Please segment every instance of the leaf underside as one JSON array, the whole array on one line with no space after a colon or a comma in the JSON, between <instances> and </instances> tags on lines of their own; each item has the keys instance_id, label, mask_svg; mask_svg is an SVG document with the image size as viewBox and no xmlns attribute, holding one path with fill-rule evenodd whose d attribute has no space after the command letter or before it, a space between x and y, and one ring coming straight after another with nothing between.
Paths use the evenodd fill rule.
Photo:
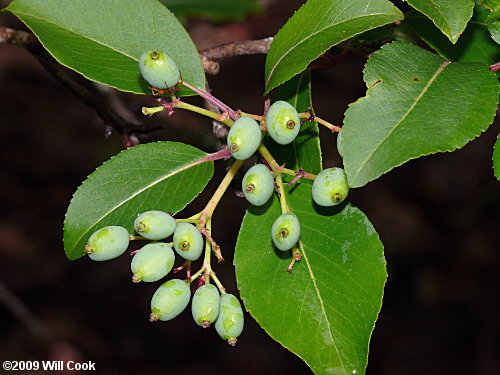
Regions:
<instances>
[{"instance_id":1,"label":"leaf underside","mask_svg":"<svg viewBox=\"0 0 500 375\"><path fill-rule=\"evenodd\" d=\"M199 162L208 154L191 146L174 142L159 142L136 146L123 151L102 165L86 179L73 196L66 215L64 227L64 246L67 257L72 261L84 255L84 245L93 232L108 225L120 225L126 228L130 234L134 233L133 223L138 214L151 210L159 210L175 214L182 209L202 191L212 176L213 172L213 162Z\"/></svg>"},{"instance_id":2,"label":"leaf underside","mask_svg":"<svg viewBox=\"0 0 500 375\"><path fill-rule=\"evenodd\" d=\"M306 361L316 374L363 374L367 362L368 344L382 302L383 288L386 278L385 262L382 245L375 230L363 213L353 206L346 204L329 209L319 208L312 203L311 185L302 183L295 187L287 196L291 209L299 218L301 225L301 244L302 260L294 265L292 275L285 271L291 260L290 252L281 252L273 247L271 236L271 226L281 212L277 196L265 207L252 207L245 215L237 242L234 260L238 285L245 307L271 337Z\"/></svg>"},{"instance_id":3,"label":"leaf underside","mask_svg":"<svg viewBox=\"0 0 500 375\"><path fill-rule=\"evenodd\" d=\"M366 0L308 0L281 29L275 37L267 54L265 70L265 94L304 70L310 62L331 47L353 36L368 30L403 19L402 13L387 0L373 0L367 3Z\"/></svg>"},{"instance_id":4,"label":"leaf underside","mask_svg":"<svg viewBox=\"0 0 500 375\"><path fill-rule=\"evenodd\" d=\"M359 187L411 159L437 152L452 151L463 146L486 130L492 122L498 106L498 84L494 72L490 71L487 65L476 63L449 63L440 57L409 43L401 42L394 42L384 46L369 58L364 71L364 79L368 88L366 96L351 104L345 114L343 132L343 142L344 164L350 187Z\"/></svg>"},{"instance_id":5,"label":"leaf underside","mask_svg":"<svg viewBox=\"0 0 500 375\"><path fill-rule=\"evenodd\" d=\"M62 64L82 74L87 78L125 91L149 95L151 91L141 76L138 66L138 58L144 51L159 50L168 53L176 62L181 70L182 78L187 82L201 89L205 87L205 78L200 56L190 37L176 18L167 8L155 0L136 1L132 0L88 0L84 1L62 0L15 0L6 9L22 20L34 33L49 52ZM187 94L192 91L182 90L177 95Z\"/></svg>"}]
</instances>

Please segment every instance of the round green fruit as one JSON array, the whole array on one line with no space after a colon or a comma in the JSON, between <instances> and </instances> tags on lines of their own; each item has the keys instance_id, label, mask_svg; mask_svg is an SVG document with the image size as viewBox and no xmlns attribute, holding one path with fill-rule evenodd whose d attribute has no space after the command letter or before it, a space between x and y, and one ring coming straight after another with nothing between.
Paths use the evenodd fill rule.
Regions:
<instances>
[{"instance_id":1,"label":"round green fruit","mask_svg":"<svg viewBox=\"0 0 500 375\"><path fill-rule=\"evenodd\" d=\"M344 201L348 194L349 190L346 174L342 168L328 168L320 172L316 177L313 183L312 194L313 199L318 205L325 206L334 206Z\"/></svg>"},{"instance_id":2,"label":"round green fruit","mask_svg":"<svg viewBox=\"0 0 500 375\"><path fill-rule=\"evenodd\" d=\"M153 321L160 320L165 322L174 318L184 311L188 304L190 299L191 293L189 285L186 281L178 279L171 279L160 286L153 295L151 302L151 311L150 320Z\"/></svg>"},{"instance_id":3,"label":"round green fruit","mask_svg":"<svg viewBox=\"0 0 500 375\"><path fill-rule=\"evenodd\" d=\"M143 78L152 86L159 89L165 89L174 87L180 81L180 72L178 67L174 60L164 52L156 51L151 51L142 53L139 59L139 68Z\"/></svg>"},{"instance_id":4,"label":"round green fruit","mask_svg":"<svg viewBox=\"0 0 500 375\"><path fill-rule=\"evenodd\" d=\"M199 287L193 297L192 304L192 314L193 318L198 325L206 328L217 319L219 314L220 300L220 295L217 287L211 284L206 284Z\"/></svg>"},{"instance_id":5,"label":"round green fruit","mask_svg":"<svg viewBox=\"0 0 500 375\"><path fill-rule=\"evenodd\" d=\"M254 119L244 116L235 121L235 122L230 129L227 138L228 147L232 155L235 159L242 160L248 159L251 156L257 151L262 139L262 133L259 124Z\"/></svg>"},{"instance_id":6,"label":"round green fruit","mask_svg":"<svg viewBox=\"0 0 500 375\"><path fill-rule=\"evenodd\" d=\"M134 256L131 263L131 268L133 275L132 281L136 283L141 281L150 282L154 282L159 280L166 276L171 270L175 260L175 256L171 246L165 243L152 243L146 245L139 250Z\"/></svg>"},{"instance_id":7,"label":"round green fruit","mask_svg":"<svg viewBox=\"0 0 500 375\"><path fill-rule=\"evenodd\" d=\"M285 101L277 101L272 104L267 113L266 118L266 124L268 132L272 139L279 144L284 145L291 143L297 136L300 130L300 118L295 108Z\"/></svg>"},{"instance_id":8,"label":"round green fruit","mask_svg":"<svg viewBox=\"0 0 500 375\"><path fill-rule=\"evenodd\" d=\"M173 242L175 250L180 256L187 260L193 261L197 260L200 256L202 252L204 244L203 236L199 230L192 224L182 222L178 224L173 237Z\"/></svg>"},{"instance_id":9,"label":"round green fruit","mask_svg":"<svg viewBox=\"0 0 500 375\"><path fill-rule=\"evenodd\" d=\"M225 294L220 299L220 308L219 315L216 321L215 327L220 337L228 342L232 346L236 345L237 339L243 330L244 324L244 317L241 305L238 299L233 294Z\"/></svg>"},{"instance_id":10,"label":"round green fruit","mask_svg":"<svg viewBox=\"0 0 500 375\"><path fill-rule=\"evenodd\" d=\"M274 244L279 250L284 251L290 250L294 246L298 240L300 236L300 225L299 221L297 217L294 213L288 212L278 217L273 224L272 229L272 239Z\"/></svg>"},{"instance_id":11,"label":"round green fruit","mask_svg":"<svg viewBox=\"0 0 500 375\"><path fill-rule=\"evenodd\" d=\"M264 205L272 195L274 190L274 179L268 168L262 164L256 164L247 171L242 180L242 190L245 197L250 203L256 206Z\"/></svg>"},{"instance_id":12,"label":"round green fruit","mask_svg":"<svg viewBox=\"0 0 500 375\"><path fill-rule=\"evenodd\" d=\"M85 251L92 260L97 261L104 261L113 259L123 254L128 247L130 237L128 231L124 228L120 226L108 226L103 228L102 228L92 234L85 247Z\"/></svg>"},{"instance_id":13,"label":"round green fruit","mask_svg":"<svg viewBox=\"0 0 500 375\"><path fill-rule=\"evenodd\" d=\"M152 240L161 240L173 234L177 225L176 221L170 214L160 211L153 210L145 212L139 215L134 222L134 226L138 234L147 239Z\"/></svg>"}]
</instances>

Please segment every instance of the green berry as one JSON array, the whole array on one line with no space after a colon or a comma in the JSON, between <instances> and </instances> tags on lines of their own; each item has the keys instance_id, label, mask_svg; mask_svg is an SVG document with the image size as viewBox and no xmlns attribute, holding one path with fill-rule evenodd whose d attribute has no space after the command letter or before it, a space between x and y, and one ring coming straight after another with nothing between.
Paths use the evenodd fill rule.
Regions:
<instances>
[{"instance_id":1,"label":"green berry","mask_svg":"<svg viewBox=\"0 0 500 375\"><path fill-rule=\"evenodd\" d=\"M173 234L177 225L176 221L170 214L160 211L148 211L138 215L134 223L135 228L138 234L147 239L154 240L161 240Z\"/></svg>"},{"instance_id":2,"label":"green berry","mask_svg":"<svg viewBox=\"0 0 500 375\"><path fill-rule=\"evenodd\" d=\"M180 72L178 67L174 60L164 52L156 51L151 51L149 52L144 52L139 59L139 68L143 78L152 86L159 89L165 89L174 87L180 81Z\"/></svg>"},{"instance_id":3,"label":"green berry","mask_svg":"<svg viewBox=\"0 0 500 375\"><path fill-rule=\"evenodd\" d=\"M165 243L151 243L153 244L148 244L141 248L134 256L131 263L131 269L134 276L132 279L136 283L141 281L150 282L154 282L160 280L168 274L172 268L175 260L175 256L171 246Z\"/></svg>"},{"instance_id":4,"label":"green berry","mask_svg":"<svg viewBox=\"0 0 500 375\"><path fill-rule=\"evenodd\" d=\"M253 119L249 117L241 117L234 123L229 131L227 138L227 144L232 155L235 159L242 160L248 159L251 156L256 152L261 142L262 134L259 124Z\"/></svg>"},{"instance_id":5,"label":"green berry","mask_svg":"<svg viewBox=\"0 0 500 375\"><path fill-rule=\"evenodd\" d=\"M92 234L85 247L85 251L92 260L97 261L104 261L116 258L124 253L128 247L130 237L128 231L124 228L120 226L108 226L103 228L102 228Z\"/></svg>"},{"instance_id":6,"label":"green berry","mask_svg":"<svg viewBox=\"0 0 500 375\"><path fill-rule=\"evenodd\" d=\"M273 224L272 229L272 238L275 245L279 250L284 251L290 250L294 246L298 240L300 236L300 225L299 221L297 217L294 213L288 212L278 217Z\"/></svg>"},{"instance_id":7,"label":"green berry","mask_svg":"<svg viewBox=\"0 0 500 375\"><path fill-rule=\"evenodd\" d=\"M220 299L220 308L219 315L216 321L215 328L221 338L228 341L231 346L235 345L237 341L237 337L241 334L244 326L244 317L241 305L238 299L233 294L225 294Z\"/></svg>"},{"instance_id":8,"label":"green berry","mask_svg":"<svg viewBox=\"0 0 500 375\"><path fill-rule=\"evenodd\" d=\"M337 135L337 150L340 156L343 157L343 152L342 147L343 143L342 138L342 130L340 130Z\"/></svg>"},{"instance_id":9,"label":"green berry","mask_svg":"<svg viewBox=\"0 0 500 375\"><path fill-rule=\"evenodd\" d=\"M219 314L220 296L218 288L211 284L206 284L199 287L193 297L192 306L192 314L193 318L198 325L206 328L217 319Z\"/></svg>"},{"instance_id":10,"label":"green berry","mask_svg":"<svg viewBox=\"0 0 500 375\"><path fill-rule=\"evenodd\" d=\"M258 206L264 205L269 199L273 193L274 189L274 179L268 168L262 164L256 164L249 169L244 176L242 182L242 190L245 197L251 204Z\"/></svg>"},{"instance_id":11,"label":"green berry","mask_svg":"<svg viewBox=\"0 0 500 375\"><path fill-rule=\"evenodd\" d=\"M170 320L174 318L184 311L188 304L190 299L191 293L189 285L186 281L178 279L171 279L160 286L153 295L151 302L151 312L150 320L153 321L159 320L164 321Z\"/></svg>"},{"instance_id":12,"label":"green berry","mask_svg":"<svg viewBox=\"0 0 500 375\"><path fill-rule=\"evenodd\" d=\"M173 238L174 247L177 253L182 257L187 260L193 261L197 260L200 256L202 252L204 243L203 236L199 230L193 224L181 222L177 226Z\"/></svg>"},{"instance_id":13,"label":"green berry","mask_svg":"<svg viewBox=\"0 0 500 375\"><path fill-rule=\"evenodd\" d=\"M325 206L334 206L344 201L348 194L349 190L346 174L342 168L328 168L320 172L316 177L313 183L312 194L313 199L318 205Z\"/></svg>"},{"instance_id":14,"label":"green berry","mask_svg":"<svg viewBox=\"0 0 500 375\"><path fill-rule=\"evenodd\" d=\"M284 145L291 143L297 136L300 130L300 118L295 108L285 101L277 101L272 104L267 113L266 118L266 124L268 132L272 139L279 144Z\"/></svg>"}]
</instances>

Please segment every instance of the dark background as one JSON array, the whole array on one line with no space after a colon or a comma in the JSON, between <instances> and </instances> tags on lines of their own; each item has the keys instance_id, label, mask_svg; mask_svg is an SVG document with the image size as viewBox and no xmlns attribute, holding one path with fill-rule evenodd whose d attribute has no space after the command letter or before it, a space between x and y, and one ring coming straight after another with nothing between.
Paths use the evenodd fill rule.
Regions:
<instances>
[{"instance_id":1,"label":"dark background","mask_svg":"<svg viewBox=\"0 0 500 375\"><path fill-rule=\"evenodd\" d=\"M148 320L150 298L158 283L134 285L130 282L129 259L125 256L111 262L93 262L86 258L71 262L66 259L62 244L62 222L72 194L89 173L122 148L122 140L116 132L105 138L105 126L93 109L84 105L46 71L31 54L19 47L0 44L0 156L0 360L58 360L95 361L99 374L309 374L310 370L302 361L275 342L247 315L243 334L235 349L226 345L213 330L204 331L194 324L188 310L170 323L151 324ZM498 244L500 188L492 173L492 147L500 128L498 121L483 135L456 152L433 155L407 163L364 187L351 191L350 200L365 212L376 228L385 246L389 276L382 310L371 341L367 374L492 374L500 368L498 353ZM332 122L340 124L347 105L365 94L361 73L366 56L349 52L345 59L333 68L313 71L313 95L316 113ZM189 20L187 27L199 49L234 40L256 39L273 35L302 2L264 0L265 12L235 23L217 24L197 19ZM213 93L231 106L244 108L247 112L262 113L264 56L246 56L223 60L220 75L208 77ZM212 135L210 121L192 113L177 112L170 119L162 114L148 121L161 121L164 129L142 137L140 141L173 140L189 143L209 152L217 150L219 140ZM214 225L227 261L215 267L230 292L237 293L231 255L246 202L229 191L215 212ZM217 163L215 181L179 217L198 212L208 200L224 173L224 163ZM322 145L325 155L324 166L340 166L335 137L322 129ZM120 96L131 112L141 119L140 107L155 103L151 98L125 94ZM12 16L0 15L0 25L18 28L24 27ZM190 102L201 104L195 97Z\"/></svg>"}]
</instances>

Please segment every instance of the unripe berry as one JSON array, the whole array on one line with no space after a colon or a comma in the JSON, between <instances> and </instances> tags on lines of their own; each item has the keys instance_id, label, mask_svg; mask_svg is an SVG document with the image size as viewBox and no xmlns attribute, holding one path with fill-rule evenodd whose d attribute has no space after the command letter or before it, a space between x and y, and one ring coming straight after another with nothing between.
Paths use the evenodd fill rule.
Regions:
<instances>
[{"instance_id":1,"label":"unripe berry","mask_svg":"<svg viewBox=\"0 0 500 375\"><path fill-rule=\"evenodd\" d=\"M176 229L174 233L173 240L174 247L177 253L182 257L187 260L193 261L197 260L200 256L202 252L204 243L203 236L199 230L193 225L189 223L182 222L178 224Z\"/></svg>"},{"instance_id":2,"label":"unripe berry","mask_svg":"<svg viewBox=\"0 0 500 375\"><path fill-rule=\"evenodd\" d=\"M156 51L151 51L142 53L139 59L139 68L143 78L152 86L159 89L165 89L174 87L180 81L180 72L178 67L174 60L164 52Z\"/></svg>"},{"instance_id":3,"label":"unripe berry","mask_svg":"<svg viewBox=\"0 0 500 375\"><path fill-rule=\"evenodd\" d=\"M277 101L272 104L267 113L266 118L266 124L268 132L272 139L279 144L284 145L291 143L297 136L300 130L300 118L295 108L285 101Z\"/></svg>"},{"instance_id":4,"label":"unripe berry","mask_svg":"<svg viewBox=\"0 0 500 375\"><path fill-rule=\"evenodd\" d=\"M225 294L220 299L220 308L219 315L216 321L215 328L221 338L228 341L228 343L232 346L236 345L237 339L243 330L244 324L244 317L241 305L238 299L233 294Z\"/></svg>"},{"instance_id":5,"label":"unripe berry","mask_svg":"<svg viewBox=\"0 0 500 375\"><path fill-rule=\"evenodd\" d=\"M172 268L175 260L175 256L171 246L165 243L152 243L146 245L139 250L134 256L131 263L131 268L133 275L132 281L136 283L141 281L150 282L154 282L160 280L168 274Z\"/></svg>"},{"instance_id":6,"label":"unripe berry","mask_svg":"<svg viewBox=\"0 0 500 375\"><path fill-rule=\"evenodd\" d=\"M138 234L147 239L154 240L161 240L173 234L177 225L176 221L170 214L160 211L148 211L139 215L134 222L134 226Z\"/></svg>"},{"instance_id":7,"label":"unripe berry","mask_svg":"<svg viewBox=\"0 0 500 375\"><path fill-rule=\"evenodd\" d=\"M320 172L316 177L313 183L312 194L313 199L318 205L325 206L334 206L344 201L348 194L349 188L346 175L342 168L328 168Z\"/></svg>"},{"instance_id":8,"label":"unripe berry","mask_svg":"<svg viewBox=\"0 0 500 375\"><path fill-rule=\"evenodd\" d=\"M273 193L274 189L274 179L268 168L262 164L256 164L247 171L242 180L242 190L245 197L251 204L258 206L264 205L269 199Z\"/></svg>"},{"instance_id":9,"label":"unripe berry","mask_svg":"<svg viewBox=\"0 0 500 375\"><path fill-rule=\"evenodd\" d=\"M342 138L342 129L338 132L337 137L337 150L340 156L343 157L343 152L342 147L343 143Z\"/></svg>"},{"instance_id":10,"label":"unripe berry","mask_svg":"<svg viewBox=\"0 0 500 375\"><path fill-rule=\"evenodd\" d=\"M189 285L186 281L178 279L171 279L160 286L153 295L151 302L151 312L150 321L154 321L158 320L165 321L170 320L182 313L189 303L191 293Z\"/></svg>"},{"instance_id":11,"label":"unripe berry","mask_svg":"<svg viewBox=\"0 0 500 375\"><path fill-rule=\"evenodd\" d=\"M242 160L248 159L251 156L257 151L262 139L262 133L259 124L254 119L244 116L235 121L228 133L227 140L228 147L232 155L235 159Z\"/></svg>"},{"instance_id":12,"label":"unripe berry","mask_svg":"<svg viewBox=\"0 0 500 375\"><path fill-rule=\"evenodd\" d=\"M85 251L92 260L97 261L104 261L116 258L124 253L128 247L129 243L129 234L127 230L120 226L108 226L103 228L102 228L92 234L85 247Z\"/></svg>"},{"instance_id":13,"label":"unripe berry","mask_svg":"<svg viewBox=\"0 0 500 375\"><path fill-rule=\"evenodd\" d=\"M206 328L217 319L219 314L220 296L218 288L211 284L206 284L199 287L193 297L192 304L192 314L193 318L198 325Z\"/></svg>"},{"instance_id":14,"label":"unripe berry","mask_svg":"<svg viewBox=\"0 0 500 375\"><path fill-rule=\"evenodd\" d=\"M300 225L299 221L297 217L294 213L288 212L278 217L273 224L272 229L272 239L274 244L279 250L284 251L290 250L294 246L298 240L300 236Z\"/></svg>"}]
</instances>

